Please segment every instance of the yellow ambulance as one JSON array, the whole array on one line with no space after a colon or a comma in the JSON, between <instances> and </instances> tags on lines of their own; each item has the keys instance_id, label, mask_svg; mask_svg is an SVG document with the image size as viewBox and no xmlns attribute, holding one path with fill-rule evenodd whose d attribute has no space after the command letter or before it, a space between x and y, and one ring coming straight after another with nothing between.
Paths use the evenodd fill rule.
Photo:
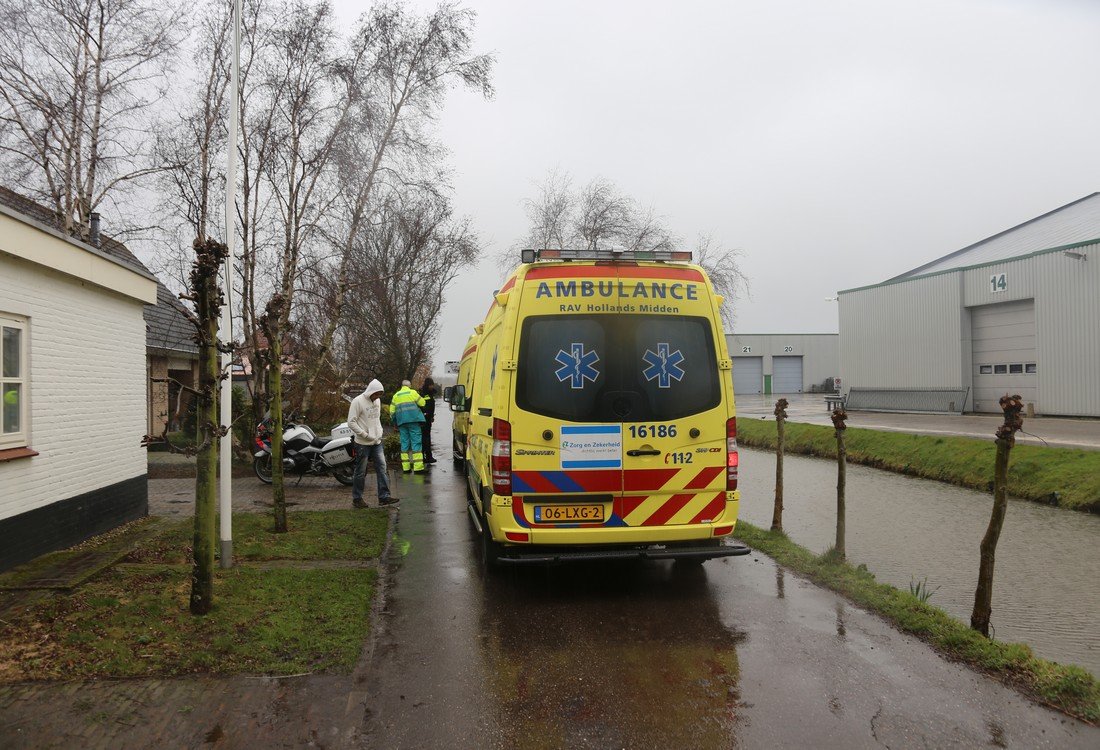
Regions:
<instances>
[{"instance_id":1,"label":"yellow ambulance","mask_svg":"<svg viewBox=\"0 0 1100 750\"><path fill-rule=\"evenodd\" d=\"M453 464L460 469L464 466L468 430L470 421L469 412L461 401L453 400L454 388L444 388L444 394L445 400L450 402L453 410L452 438ZM462 386L462 393L472 393L472 377L479 333L475 331L469 338L461 356L459 366L456 383Z\"/></svg>"},{"instance_id":2,"label":"yellow ambulance","mask_svg":"<svg viewBox=\"0 0 1100 750\"><path fill-rule=\"evenodd\" d=\"M470 373L446 394L463 433L464 467L470 515L481 537L486 564L628 558L675 558L699 561L750 552L730 539L738 513L736 423L730 361L719 311L720 301L703 269L690 263L690 253L524 250L522 263L503 284L462 358Z\"/></svg>"}]
</instances>

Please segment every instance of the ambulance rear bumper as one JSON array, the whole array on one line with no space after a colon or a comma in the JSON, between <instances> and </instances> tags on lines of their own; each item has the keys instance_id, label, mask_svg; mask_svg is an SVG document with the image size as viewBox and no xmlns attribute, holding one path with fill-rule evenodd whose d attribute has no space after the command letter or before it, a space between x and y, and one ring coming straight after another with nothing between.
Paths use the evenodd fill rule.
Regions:
<instances>
[{"instance_id":1,"label":"ambulance rear bumper","mask_svg":"<svg viewBox=\"0 0 1100 750\"><path fill-rule=\"evenodd\" d=\"M507 547L502 550L498 559L499 563L513 565L536 564L549 564L573 562L647 559L645 560L684 559L703 560L715 558L747 555L751 552L751 548L726 540L717 543L688 545L656 545L621 547L587 548L553 547Z\"/></svg>"}]
</instances>

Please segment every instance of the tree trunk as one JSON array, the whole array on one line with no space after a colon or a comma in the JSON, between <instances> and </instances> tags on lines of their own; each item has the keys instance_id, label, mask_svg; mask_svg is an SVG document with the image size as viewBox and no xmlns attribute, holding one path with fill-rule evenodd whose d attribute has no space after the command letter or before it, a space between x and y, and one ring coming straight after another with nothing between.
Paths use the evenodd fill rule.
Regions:
<instances>
[{"instance_id":1,"label":"tree trunk","mask_svg":"<svg viewBox=\"0 0 1100 750\"><path fill-rule=\"evenodd\" d=\"M777 436L775 493L773 515L771 526L772 531L782 531L783 493L783 465L785 441L785 413L781 413L777 408L776 420Z\"/></svg>"},{"instance_id":2,"label":"tree trunk","mask_svg":"<svg viewBox=\"0 0 1100 750\"><path fill-rule=\"evenodd\" d=\"M845 540L846 528L846 510L845 503L846 481L846 450L844 440L844 429L836 429L838 470L837 491L837 517L835 550L841 560L846 559L846 544Z\"/></svg>"},{"instance_id":3,"label":"tree trunk","mask_svg":"<svg viewBox=\"0 0 1100 750\"><path fill-rule=\"evenodd\" d=\"M988 638L991 613L992 588L995 560L995 552L1007 510L1007 473L1011 446L1007 440L998 438L995 463L993 510L987 529L980 544L980 563L978 581L970 626Z\"/></svg>"},{"instance_id":4,"label":"tree trunk","mask_svg":"<svg viewBox=\"0 0 1100 750\"><path fill-rule=\"evenodd\" d=\"M218 270L227 250L225 246L215 242L196 243L196 258L191 275L191 280L198 319L199 359L199 386L197 398L197 421L200 447L197 456L197 475L195 487L195 509L193 533L193 565L190 610L193 615L207 614L212 607L216 531L218 447L218 388L220 380L219 357L217 346L218 325L222 300L218 284Z\"/></svg>"},{"instance_id":5,"label":"tree trunk","mask_svg":"<svg viewBox=\"0 0 1100 750\"><path fill-rule=\"evenodd\" d=\"M1024 405L1020 396L1006 394L999 402L1004 415L1004 422L996 432L996 451L994 481L994 502L989 524L980 544L980 559L979 576L970 626L988 638L991 613L992 589L996 548L1003 525L1007 509L1007 476L1010 452L1015 442L1015 433L1022 428L1022 412Z\"/></svg>"},{"instance_id":6,"label":"tree trunk","mask_svg":"<svg viewBox=\"0 0 1100 750\"><path fill-rule=\"evenodd\" d=\"M270 391L271 401L270 410L272 421L271 447L272 451L272 478L275 533L285 533L288 529L287 524L283 462L283 442L284 420L282 402L281 344L278 335L272 335L269 342L271 355L270 378ZM271 333L278 334L277 330Z\"/></svg>"}]
</instances>

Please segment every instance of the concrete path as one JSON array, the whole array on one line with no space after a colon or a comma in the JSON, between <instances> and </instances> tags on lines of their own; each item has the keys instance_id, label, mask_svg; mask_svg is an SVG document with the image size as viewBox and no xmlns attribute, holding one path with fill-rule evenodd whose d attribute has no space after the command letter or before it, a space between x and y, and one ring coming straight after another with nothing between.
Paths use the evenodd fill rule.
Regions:
<instances>
[{"instance_id":1,"label":"concrete path","mask_svg":"<svg viewBox=\"0 0 1100 750\"><path fill-rule=\"evenodd\" d=\"M848 426L888 431L935 435L972 437L992 440L997 427L1003 422L1002 417L995 415L960 415L902 414L855 411L849 413ZM1024 432L1017 435L1018 443L1095 450L1100 450L1100 420L1050 417L1037 417L1024 420ZM787 398L790 403L787 409L789 421L831 426L823 394L785 394L765 396L738 396L736 401L738 417L742 419L774 418L773 413L776 400L781 397Z\"/></svg>"}]
</instances>

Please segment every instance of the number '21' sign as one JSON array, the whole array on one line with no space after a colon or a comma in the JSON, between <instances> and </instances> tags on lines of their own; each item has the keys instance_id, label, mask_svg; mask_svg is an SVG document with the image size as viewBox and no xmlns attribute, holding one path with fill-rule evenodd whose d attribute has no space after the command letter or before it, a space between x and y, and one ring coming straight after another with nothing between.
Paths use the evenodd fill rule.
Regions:
<instances>
[{"instance_id":1,"label":"number '21' sign","mask_svg":"<svg viewBox=\"0 0 1100 750\"><path fill-rule=\"evenodd\" d=\"M1007 288L1007 280L1005 272L1000 274L995 274L991 276L989 282L991 286L991 293L1004 292Z\"/></svg>"}]
</instances>

